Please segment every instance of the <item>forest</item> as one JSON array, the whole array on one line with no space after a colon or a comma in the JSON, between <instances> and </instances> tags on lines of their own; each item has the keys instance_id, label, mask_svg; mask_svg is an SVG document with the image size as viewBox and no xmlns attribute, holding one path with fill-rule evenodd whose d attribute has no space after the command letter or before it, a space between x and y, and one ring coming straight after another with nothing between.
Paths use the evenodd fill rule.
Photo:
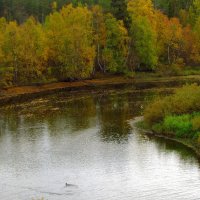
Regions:
<instances>
[{"instance_id":1,"label":"forest","mask_svg":"<svg viewBox=\"0 0 200 200\"><path fill-rule=\"evenodd\" d=\"M69 81L86 79L94 76L96 72L115 74L123 74L127 76L134 76L134 71L142 71L161 72L168 75L177 74L187 66L197 69L200 65L200 0L194 0L101 0L59 0L55 1L51 0L0 0L0 87L14 86L19 85L30 85L36 83L44 83L60 81Z\"/></svg>"}]
</instances>

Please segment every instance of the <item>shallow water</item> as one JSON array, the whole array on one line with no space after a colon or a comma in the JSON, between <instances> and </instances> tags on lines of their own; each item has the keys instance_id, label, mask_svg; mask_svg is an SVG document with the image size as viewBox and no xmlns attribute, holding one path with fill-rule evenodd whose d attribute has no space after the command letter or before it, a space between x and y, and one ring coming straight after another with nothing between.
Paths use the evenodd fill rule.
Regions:
<instances>
[{"instance_id":1,"label":"shallow water","mask_svg":"<svg viewBox=\"0 0 200 200\"><path fill-rule=\"evenodd\" d=\"M119 89L112 92L100 91L96 93L88 93L71 97L63 93L7 108L1 109L0 124L0 200L23 200L44 198L50 200L136 200L193 200L200 199L200 169L198 161L194 153L182 145L162 139L148 137L139 132L133 125L133 118L140 115L145 103L154 96L156 92L136 92ZM72 185L66 187L65 182Z\"/></svg>"}]
</instances>

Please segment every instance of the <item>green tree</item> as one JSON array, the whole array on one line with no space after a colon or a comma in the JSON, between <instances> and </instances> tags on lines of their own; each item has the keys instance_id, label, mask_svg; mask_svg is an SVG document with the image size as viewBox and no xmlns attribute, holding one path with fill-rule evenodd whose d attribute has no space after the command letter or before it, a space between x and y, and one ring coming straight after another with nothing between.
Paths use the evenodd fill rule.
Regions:
<instances>
[{"instance_id":1,"label":"green tree","mask_svg":"<svg viewBox=\"0 0 200 200\"><path fill-rule=\"evenodd\" d=\"M200 1L198 0L194 0L192 5L191 6L189 10L190 22L193 27L194 27L200 15Z\"/></svg>"},{"instance_id":2,"label":"green tree","mask_svg":"<svg viewBox=\"0 0 200 200\"><path fill-rule=\"evenodd\" d=\"M105 17L106 35L106 43L105 47L102 52L103 60L105 64L105 68L107 71L114 72L122 72L127 71L127 62L126 64L128 53L128 49L129 39L127 30L124 26L122 21L117 21L111 14L107 14Z\"/></svg>"},{"instance_id":3,"label":"green tree","mask_svg":"<svg viewBox=\"0 0 200 200\"><path fill-rule=\"evenodd\" d=\"M117 20L123 20L125 25L127 26L125 27L129 27L130 19L129 14L128 16L127 5L127 1L125 0L111 0L111 10L113 14Z\"/></svg>"},{"instance_id":4,"label":"green tree","mask_svg":"<svg viewBox=\"0 0 200 200\"><path fill-rule=\"evenodd\" d=\"M131 28L131 32L133 40L133 43L136 54L137 52L138 60L138 64L140 69L140 65L144 65L150 67L150 69L154 69L156 67L158 60L156 45L156 35L154 31L153 31L150 23L147 18L148 17L140 17L136 20L135 20Z\"/></svg>"},{"instance_id":5,"label":"green tree","mask_svg":"<svg viewBox=\"0 0 200 200\"><path fill-rule=\"evenodd\" d=\"M128 10L130 14L131 18L131 26L130 30L132 42L132 46L134 54L136 54L135 59L135 64L137 64L139 70L142 65L150 69L154 69L156 66L158 61L157 48L156 42L157 37L155 29L155 25L154 12L153 5L151 0L133 0L129 2L128 6Z\"/></svg>"}]
</instances>

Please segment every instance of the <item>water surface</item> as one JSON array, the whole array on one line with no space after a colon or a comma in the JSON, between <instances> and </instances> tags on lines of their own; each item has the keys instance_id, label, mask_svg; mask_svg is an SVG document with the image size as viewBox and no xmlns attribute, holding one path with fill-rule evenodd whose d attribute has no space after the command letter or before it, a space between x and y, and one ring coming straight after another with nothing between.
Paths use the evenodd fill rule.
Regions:
<instances>
[{"instance_id":1,"label":"water surface","mask_svg":"<svg viewBox=\"0 0 200 200\"><path fill-rule=\"evenodd\" d=\"M147 92L118 89L111 92L103 91L72 96L62 93L7 108L1 109L0 124L0 200L20 200L37 199L42 197L49 200L143 200L193 200L200 199L200 170L198 161L194 153L182 145L161 139L148 137L139 132L133 125L132 119L140 115L145 103L154 96L156 92ZM65 188L66 182L73 185Z\"/></svg>"}]
</instances>

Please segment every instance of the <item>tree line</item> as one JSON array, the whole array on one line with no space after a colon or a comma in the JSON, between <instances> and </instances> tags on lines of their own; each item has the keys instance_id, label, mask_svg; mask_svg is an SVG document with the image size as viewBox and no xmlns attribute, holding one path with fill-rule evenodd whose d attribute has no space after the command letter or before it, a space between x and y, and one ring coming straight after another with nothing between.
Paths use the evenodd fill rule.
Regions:
<instances>
[{"instance_id":1,"label":"tree line","mask_svg":"<svg viewBox=\"0 0 200 200\"><path fill-rule=\"evenodd\" d=\"M55 0L6 0L0 0L0 16L4 17L8 20L16 20L20 23L24 22L29 16L35 16L33 17L41 22L44 22L45 18L45 16L51 13L51 11L52 5ZM154 5L156 9L159 9L166 14L171 17L178 16L181 9L189 10L189 8L194 0L153 0ZM78 5L79 3L84 4L86 4L90 6L98 4L99 5L103 7L103 9L112 12L113 4L119 5L119 4L123 3L123 0L69 0L56 0L59 9L64 5L71 3L74 5Z\"/></svg>"},{"instance_id":2,"label":"tree line","mask_svg":"<svg viewBox=\"0 0 200 200\"><path fill-rule=\"evenodd\" d=\"M174 17L169 17L167 11L161 8L159 0L131 0L127 1L119 0L111 0L110 5L106 5L104 0L96 1L92 0L86 5L84 1L82 3L75 1L60 8L63 1L54 2L48 1L27 1L27 3L33 2L44 3L51 3L49 15L45 16L45 12L42 20L37 17L29 17L22 23L4 18L0 18L0 82L1 86L32 84L40 82L44 83L54 81L77 80L85 79L93 76L97 70L106 73L119 73L130 74L136 70L154 70L163 69L169 71L187 65L196 66L200 65L200 1L198 0L181 5L178 13L173 13ZM3 2L12 2L10 1L0 1ZM183 0L179 2L187 2Z\"/></svg>"}]
</instances>

